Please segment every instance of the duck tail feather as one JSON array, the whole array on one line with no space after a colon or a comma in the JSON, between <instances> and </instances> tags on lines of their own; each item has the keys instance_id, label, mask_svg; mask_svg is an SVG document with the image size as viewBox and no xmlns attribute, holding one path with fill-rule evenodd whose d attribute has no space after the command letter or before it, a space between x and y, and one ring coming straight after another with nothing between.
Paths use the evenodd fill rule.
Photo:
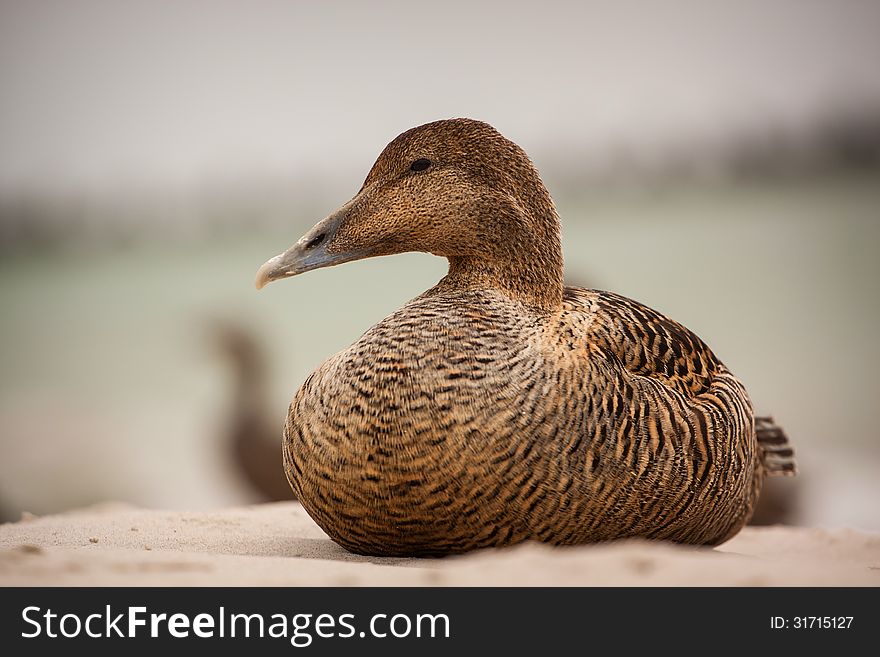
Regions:
<instances>
[{"instance_id":1,"label":"duck tail feather","mask_svg":"<svg viewBox=\"0 0 880 657\"><path fill-rule=\"evenodd\" d=\"M772 417L755 417L755 426L757 439L761 457L761 461L767 474L771 475L794 476L797 471L794 455L794 451L788 438L783 429L775 423Z\"/></svg>"}]
</instances>

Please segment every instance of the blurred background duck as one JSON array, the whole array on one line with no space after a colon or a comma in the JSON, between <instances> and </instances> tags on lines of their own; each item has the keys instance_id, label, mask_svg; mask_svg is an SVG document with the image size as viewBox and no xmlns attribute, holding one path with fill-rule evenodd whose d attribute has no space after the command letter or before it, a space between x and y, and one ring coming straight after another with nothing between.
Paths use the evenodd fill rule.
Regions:
<instances>
[{"instance_id":1,"label":"blurred background duck","mask_svg":"<svg viewBox=\"0 0 880 657\"><path fill-rule=\"evenodd\" d=\"M219 318L211 321L210 332L217 350L229 373L228 398L224 405L227 410L220 429L222 450L241 480L245 482L255 496L262 501L281 501L293 499L293 494L284 474L281 451L281 424L271 411L266 351L255 332L240 322Z\"/></svg>"}]
</instances>

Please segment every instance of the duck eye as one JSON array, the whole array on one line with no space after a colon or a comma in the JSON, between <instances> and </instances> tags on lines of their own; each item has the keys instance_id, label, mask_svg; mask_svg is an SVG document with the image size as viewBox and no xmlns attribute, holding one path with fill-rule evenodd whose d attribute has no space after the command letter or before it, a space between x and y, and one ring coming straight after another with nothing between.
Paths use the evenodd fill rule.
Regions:
<instances>
[{"instance_id":1,"label":"duck eye","mask_svg":"<svg viewBox=\"0 0 880 657\"><path fill-rule=\"evenodd\" d=\"M413 162L410 166L410 170L415 172L422 171L426 170L432 164L430 160L425 158L419 158Z\"/></svg>"}]
</instances>

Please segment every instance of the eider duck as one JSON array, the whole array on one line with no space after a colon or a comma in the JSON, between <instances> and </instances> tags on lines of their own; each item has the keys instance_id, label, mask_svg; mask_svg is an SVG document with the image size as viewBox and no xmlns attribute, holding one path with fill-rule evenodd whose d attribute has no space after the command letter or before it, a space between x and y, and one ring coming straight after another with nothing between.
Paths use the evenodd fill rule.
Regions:
<instances>
[{"instance_id":1,"label":"eider duck","mask_svg":"<svg viewBox=\"0 0 880 657\"><path fill-rule=\"evenodd\" d=\"M748 520L766 475L793 473L792 451L783 432L768 419L756 419L746 389L699 337L677 322L633 300L608 292L564 286L559 218L549 194L525 151L485 123L466 118L433 122L406 131L386 145L356 196L259 269L256 285L363 258L420 250L449 259L449 273L437 284L368 330L359 340L312 371L293 399L283 431L283 465L296 497L319 526L346 550L366 555L442 555L533 540L563 545L636 537L715 546L736 534Z\"/></svg>"}]
</instances>

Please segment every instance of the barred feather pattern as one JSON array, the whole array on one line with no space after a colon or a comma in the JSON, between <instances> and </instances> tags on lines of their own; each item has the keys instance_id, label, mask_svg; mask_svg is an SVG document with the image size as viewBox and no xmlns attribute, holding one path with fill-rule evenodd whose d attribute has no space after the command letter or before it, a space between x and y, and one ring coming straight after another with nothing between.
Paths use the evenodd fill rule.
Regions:
<instances>
[{"instance_id":1,"label":"barred feather pattern","mask_svg":"<svg viewBox=\"0 0 880 657\"><path fill-rule=\"evenodd\" d=\"M603 291L565 287L562 305L551 310L531 307L495 290L454 290L442 282L374 326L349 348L325 361L306 381L294 397L284 429L283 448L285 470L293 490L311 516L337 543L354 552L377 555L440 555L534 540L563 545L636 537L711 545L726 541L748 521L765 474L757 441L753 411L745 389L699 338L682 325L635 301Z\"/></svg>"}]
</instances>

